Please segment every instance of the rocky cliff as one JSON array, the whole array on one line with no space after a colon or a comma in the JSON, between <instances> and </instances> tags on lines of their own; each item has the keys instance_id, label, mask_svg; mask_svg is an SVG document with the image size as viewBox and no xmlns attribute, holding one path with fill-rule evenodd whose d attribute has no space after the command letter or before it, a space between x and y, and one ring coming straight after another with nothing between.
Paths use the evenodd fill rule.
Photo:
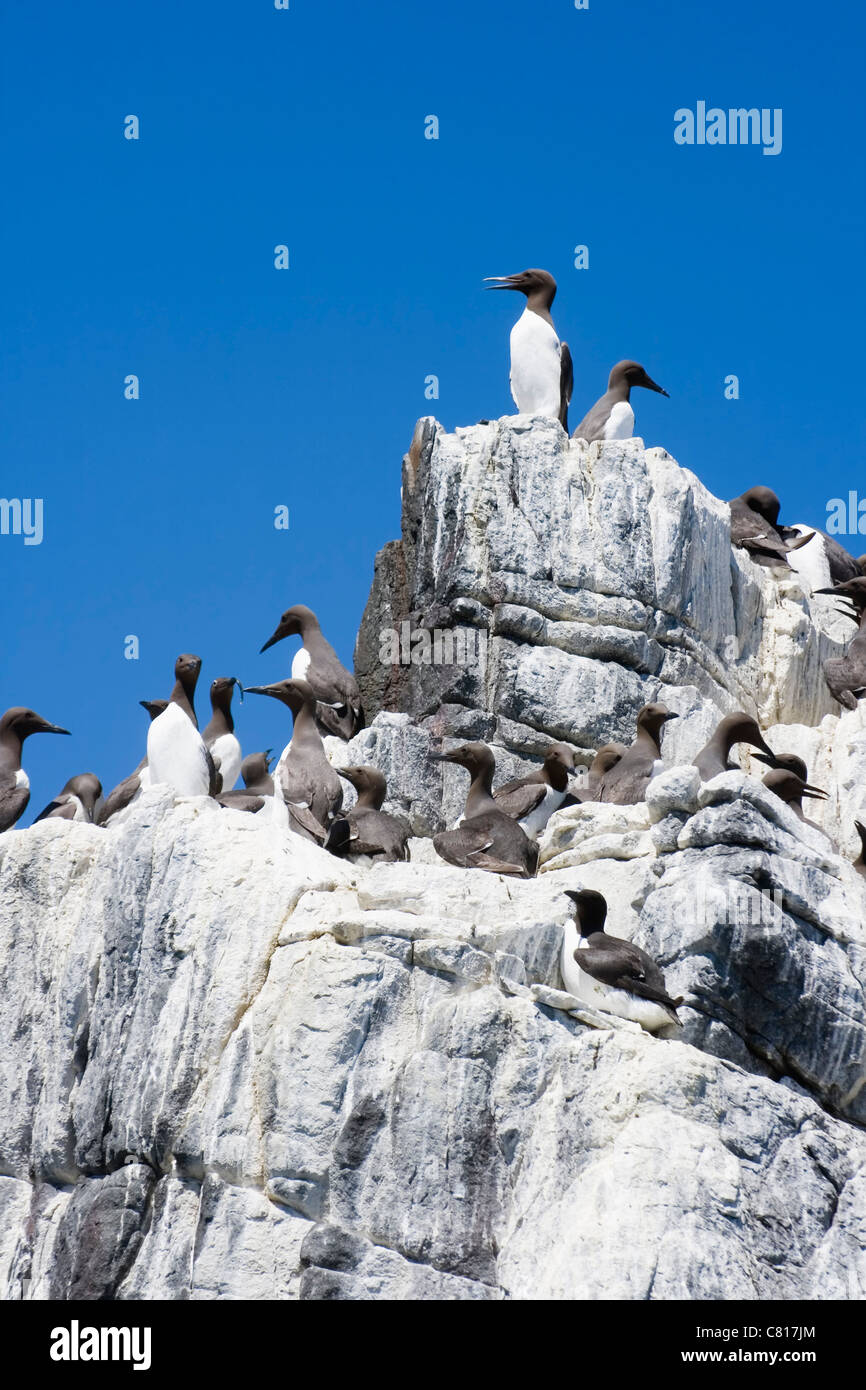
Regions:
<instances>
[{"instance_id":1,"label":"rocky cliff","mask_svg":"<svg viewBox=\"0 0 866 1390\"><path fill-rule=\"evenodd\" d=\"M356 657L371 726L331 754L338 763L373 761L389 774L392 806L413 820L412 863L357 869L257 818L155 788L108 829L53 821L0 836L0 1287L5 1298L861 1298L866 1296L866 881L851 867L854 813L862 812L866 739L861 711L839 715L821 678L821 660L840 651L849 629L812 590L824 577L819 559L798 551L799 574L762 570L730 546L727 509L660 449L571 443L554 423L520 417L449 434L422 420L403 468L403 536L380 555ZM527 883L445 866L424 837L460 810L466 775L426 762L431 740L482 736L495 747L501 779L562 738L587 762L598 743L632 737L637 708L658 697L681 714L662 744L668 767L639 806L581 805L555 815L542 840L540 875ZM589 1011L563 991L558 964L569 887L604 891L611 929L650 950L685 1003L677 1037L651 1037L632 1024ZM812 779L833 793L808 827L744 770L702 786L688 763L720 714L741 706L758 715L774 749L804 754Z\"/></svg>"}]
</instances>

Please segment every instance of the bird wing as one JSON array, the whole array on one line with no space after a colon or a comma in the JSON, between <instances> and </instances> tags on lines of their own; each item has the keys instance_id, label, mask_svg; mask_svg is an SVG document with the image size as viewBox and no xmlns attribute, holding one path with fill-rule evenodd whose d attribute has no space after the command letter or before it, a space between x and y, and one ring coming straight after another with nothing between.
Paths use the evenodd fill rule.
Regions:
<instances>
[{"instance_id":1,"label":"bird wing","mask_svg":"<svg viewBox=\"0 0 866 1390\"><path fill-rule=\"evenodd\" d=\"M504 785L493 793L497 808L513 819L520 820L538 806L545 797L546 787L544 783L531 783L519 779Z\"/></svg>"},{"instance_id":2,"label":"bird wing","mask_svg":"<svg viewBox=\"0 0 866 1390\"><path fill-rule=\"evenodd\" d=\"M559 420L568 434L568 406L571 400L573 389L573 364L569 346L564 340L560 345L560 405Z\"/></svg>"},{"instance_id":3,"label":"bird wing","mask_svg":"<svg viewBox=\"0 0 866 1390\"><path fill-rule=\"evenodd\" d=\"M573 954L578 966L592 977L608 987L622 989L670 1008L676 1008L683 1000L674 1000L667 993L662 972L647 954L631 943L598 934L600 938L588 947L576 949Z\"/></svg>"},{"instance_id":4,"label":"bird wing","mask_svg":"<svg viewBox=\"0 0 866 1390\"><path fill-rule=\"evenodd\" d=\"M595 404L585 416L573 434L573 438L583 439L587 442L592 442L603 439L604 427L610 411L611 403L607 393L595 403Z\"/></svg>"},{"instance_id":5,"label":"bird wing","mask_svg":"<svg viewBox=\"0 0 866 1390\"><path fill-rule=\"evenodd\" d=\"M130 804L140 786L140 772L147 760L143 760L139 767L111 791L103 803L96 818L96 823L100 825L106 824L110 817Z\"/></svg>"},{"instance_id":6,"label":"bird wing","mask_svg":"<svg viewBox=\"0 0 866 1390\"><path fill-rule=\"evenodd\" d=\"M222 790L222 777L219 771L219 760L218 756L215 758L209 749L205 745L205 753L208 771L209 783L209 796L216 797Z\"/></svg>"},{"instance_id":7,"label":"bird wing","mask_svg":"<svg viewBox=\"0 0 866 1390\"><path fill-rule=\"evenodd\" d=\"M34 820L34 824L44 819L51 818L74 819L77 808L73 800L68 794L57 798L47 805Z\"/></svg>"},{"instance_id":8,"label":"bird wing","mask_svg":"<svg viewBox=\"0 0 866 1390\"><path fill-rule=\"evenodd\" d=\"M21 816L26 808L30 798L30 790L28 785L18 786L13 774L12 778L3 778L0 782L0 832L11 828Z\"/></svg>"}]
</instances>

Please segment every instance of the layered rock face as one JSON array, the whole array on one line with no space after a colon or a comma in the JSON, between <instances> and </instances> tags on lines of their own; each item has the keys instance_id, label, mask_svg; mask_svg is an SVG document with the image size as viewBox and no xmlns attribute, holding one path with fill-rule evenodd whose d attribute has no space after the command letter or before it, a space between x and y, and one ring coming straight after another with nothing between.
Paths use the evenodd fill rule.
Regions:
<instances>
[{"instance_id":1,"label":"layered rock face","mask_svg":"<svg viewBox=\"0 0 866 1390\"><path fill-rule=\"evenodd\" d=\"M660 450L569 443L556 425L520 418L449 434L422 421L404 468L404 537L382 553L359 641L358 667L373 724L348 745L328 742L336 763L375 762L391 779L391 802L423 837L461 811L466 774L426 762L431 745L472 734L492 741L502 781L558 737L587 759L601 741L632 738L637 708L659 697L683 715L664 736L665 770L636 807L584 804L557 813L541 840L539 877L527 883L444 865L426 837L412 840L412 863L356 868L256 817L155 787L105 829L54 820L0 836L0 1290L4 1298L698 1299L866 1297L866 881L849 862L851 817L862 809L865 735L860 711L838 716L821 677L820 661L840 650L848 629L812 591L822 574L766 572L729 548L726 508ZM653 1038L634 1024L589 1010L563 989L559 962L570 888L604 892L611 931L635 941L660 961L672 994L683 994L682 1027ZM822 829L806 825L744 769L702 785L689 760L720 714L740 706L758 714L774 749L806 755L812 779L833 792ZM387 630L484 632L480 660L412 666L386 659Z\"/></svg>"}]
</instances>

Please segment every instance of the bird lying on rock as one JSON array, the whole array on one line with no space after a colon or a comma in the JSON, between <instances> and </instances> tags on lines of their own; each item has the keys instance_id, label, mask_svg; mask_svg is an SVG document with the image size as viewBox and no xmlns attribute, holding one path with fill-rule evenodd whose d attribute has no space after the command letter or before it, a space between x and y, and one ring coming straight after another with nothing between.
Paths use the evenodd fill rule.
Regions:
<instances>
[{"instance_id":1,"label":"bird lying on rock","mask_svg":"<svg viewBox=\"0 0 866 1390\"><path fill-rule=\"evenodd\" d=\"M362 765L337 769L340 775L354 786L358 794L357 802L348 812L335 818L328 829L324 847L336 855L367 866L382 863L408 861L410 830L404 822L381 810L387 791L385 776L376 768Z\"/></svg>"},{"instance_id":2,"label":"bird lying on rock","mask_svg":"<svg viewBox=\"0 0 866 1390\"><path fill-rule=\"evenodd\" d=\"M651 703L642 707L637 716L637 731L635 741L604 775L600 783L598 801L626 805L637 804L645 799L647 786L655 771L660 770L655 766L661 758L660 737L664 725L679 716L662 703Z\"/></svg>"},{"instance_id":3,"label":"bird lying on rock","mask_svg":"<svg viewBox=\"0 0 866 1390\"><path fill-rule=\"evenodd\" d=\"M542 766L528 775L511 781L498 788L493 794L496 807L517 821L531 839L536 839L543 830L554 811L560 807L568 794L570 774L574 771L574 752L566 743L553 743L547 748Z\"/></svg>"},{"instance_id":4,"label":"bird lying on rock","mask_svg":"<svg viewBox=\"0 0 866 1390\"><path fill-rule=\"evenodd\" d=\"M698 768L702 781L708 781L726 771L741 771L729 758L732 748L739 743L746 743L767 755L763 761L768 762L772 768L776 766L775 755L764 739L757 722L745 712L739 711L722 718L710 739L694 760L693 765Z\"/></svg>"},{"instance_id":5,"label":"bird lying on rock","mask_svg":"<svg viewBox=\"0 0 866 1390\"><path fill-rule=\"evenodd\" d=\"M805 536L778 525L780 502L778 496L769 488L758 486L749 489L729 502L732 545L746 550L757 563L766 566L783 566L790 568L786 555L811 541L815 533L810 530Z\"/></svg>"},{"instance_id":6,"label":"bird lying on rock","mask_svg":"<svg viewBox=\"0 0 866 1390\"><path fill-rule=\"evenodd\" d=\"M290 607L284 612L274 632L261 648L262 653L287 636L300 635L303 643L292 660L291 679L306 681L312 690L317 703L316 716L324 731L348 741L365 726L358 684L354 676L343 666L329 642L323 636L319 622L314 612L303 604Z\"/></svg>"},{"instance_id":7,"label":"bird lying on rock","mask_svg":"<svg viewBox=\"0 0 866 1390\"><path fill-rule=\"evenodd\" d=\"M565 923L561 957L561 972L565 988L590 1007L638 1022L647 1032L656 1032L673 1024L682 1027L676 1012L684 998L673 998L668 994L662 971L645 952L628 941L609 935L604 931L608 905L602 894L591 890L566 890L566 895L574 904L574 919Z\"/></svg>"},{"instance_id":8,"label":"bird lying on rock","mask_svg":"<svg viewBox=\"0 0 866 1390\"><path fill-rule=\"evenodd\" d=\"M323 846L330 822L340 809L343 795L339 776L327 759L317 723L316 697L312 688L305 680L288 679L264 687L247 687L245 692L273 697L291 710L293 718L292 737L283 751L274 774L275 801L285 805L288 812L289 828L303 837Z\"/></svg>"},{"instance_id":9,"label":"bird lying on rock","mask_svg":"<svg viewBox=\"0 0 866 1390\"><path fill-rule=\"evenodd\" d=\"M86 773L78 775L68 780L56 798L51 801L35 819L34 823L46 819L61 819L80 822L93 823L96 804L102 794L102 786L95 774Z\"/></svg>"},{"instance_id":10,"label":"bird lying on rock","mask_svg":"<svg viewBox=\"0 0 866 1390\"><path fill-rule=\"evenodd\" d=\"M518 823L499 808L492 794L492 782L495 766L493 753L486 744L478 742L462 745L450 752L431 755L432 760L457 764L469 770L471 780L462 823L454 829L438 833L432 839L438 854L449 863L459 867L483 869L490 872L526 878L533 877L537 869L538 849Z\"/></svg>"},{"instance_id":11,"label":"bird lying on rock","mask_svg":"<svg viewBox=\"0 0 866 1390\"><path fill-rule=\"evenodd\" d=\"M31 709L24 707L12 707L5 712L0 720L0 833L11 828L22 815L30 800L30 781L21 764L22 746L24 741L33 734L42 732L69 735L69 731L51 723Z\"/></svg>"},{"instance_id":12,"label":"bird lying on rock","mask_svg":"<svg viewBox=\"0 0 866 1390\"><path fill-rule=\"evenodd\" d=\"M635 417L630 401L630 390L634 387L643 387L668 397L669 393L651 379L641 364L631 360L624 360L617 363L610 372L607 391L590 410L575 431L572 437L590 442L597 440L629 439L634 437Z\"/></svg>"}]
</instances>

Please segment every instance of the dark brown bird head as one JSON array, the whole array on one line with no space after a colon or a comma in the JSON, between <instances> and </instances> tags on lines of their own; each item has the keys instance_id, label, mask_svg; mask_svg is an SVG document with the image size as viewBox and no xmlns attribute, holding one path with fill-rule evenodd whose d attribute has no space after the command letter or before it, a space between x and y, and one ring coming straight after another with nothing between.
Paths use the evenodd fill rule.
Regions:
<instances>
[{"instance_id":1,"label":"dark brown bird head","mask_svg":"<svg viewBox=\"0 0 866 1390\"><path fill-rule=\"evenodd\" d=\"M579 890L565 890L566 896L570 898L575 905L575 921L579 928L581 936L585 937L604 930L607 912L607 905L603 895L593 890L583 889Z\"/></svg>"},{"instance_id":2,"label":"dark brown bird head","mask_svg":"<svg viewBox=\"0 0 866 1390\"><path fill-rule=\"evenodd\" d=\"M307 632L319 629L319 623L313 611L304 605L299 604L288 608L282 615L277 627L272 635L261 648L259 652L264 652L276 643L288 636L295 635L303 635Z\"/></svg>"}]
</instances>

